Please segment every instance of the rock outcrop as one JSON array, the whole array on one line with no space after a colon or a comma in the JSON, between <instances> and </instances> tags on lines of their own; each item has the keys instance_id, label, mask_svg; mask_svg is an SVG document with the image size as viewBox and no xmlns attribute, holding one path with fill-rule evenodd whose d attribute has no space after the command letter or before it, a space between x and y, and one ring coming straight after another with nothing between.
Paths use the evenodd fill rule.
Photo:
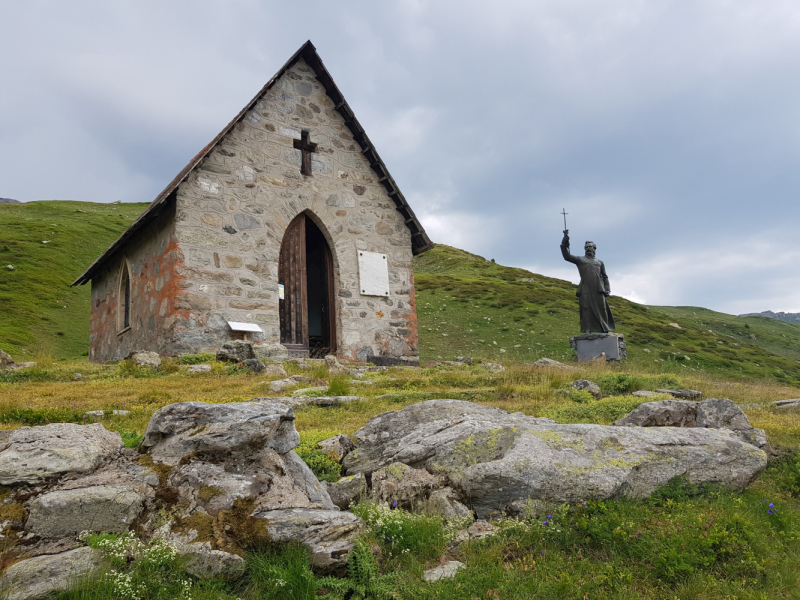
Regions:
<instances>
[{"instance_id":1,"label":"rock outcrop","mask_svg":"<svg viewBox=\"0 0 800 600\"><path fill-rule=\"evenodd\" d=\"M22 542L7 551L6 564L14 563L0 580L0 586L16 599L40 598L98 567L101 554L82 546L81 532L122 533L134 526L141 539L163 539L186 558L186 570L197 578L240 576L244 569L242 550L253 544L291 542L306 545L317 569L341 572L363 523L357 516L340 510L306 464L293 450L299 442L291 406L258 398L249 402L222 404L187 402L167 406L154 413L138 450L124 449L120 435L106 431L101 424L54 424L2 433L0 440L0 485L12 487L4 505L14 536Z\"/></svg>"},{"instance_id":2,"label":"rock outcrop","mask_svg":"<svg viewBox=\"0 0 800 600\"><path fill-rule=\"evenodd\" d=\"M640 427L677 427L723 429L732 431L743 441L761 448L768 447L765 431L751 427L747 417L740 407L728 399L709 398L700 402L676 400L666 400L644 403L624 417L614 422L615 426Z\"/></svg>"},{"instance_id":3,"label":"rock outcrop","mask_svg":"<svg viewBox=\"0 0 800 600\"><path fill-rule=\"evenodd\" d=\"M4 438L0 438L0 485L35 484L66 475L78 475L90 473L117 455L123 444L120 434L107 431L101 424L80 425L68 423L55 423L44 426L32 427L22 427L13 431L3 433Z\"/></svg>"},{"instance_id":4,"label":"rock outcrop","mask_svg":"<svg viewBox=\"0 0 800 600\"><path fill-rule=\"evenodd\" d=\"M766 467L767 458L764 452L740 440L734 432L722 429L638 428L584 424L560 425L549 419L536 418L457 400L431 400L374 417L354 435L358 448L346 456L344 462L348 474L363 473L368 475L397 462L441 476L481 518L505 512L521 513L528 498L555 503L626 496L639 498L646 497L674 477L683 477L694 483L716 483L742 490Z\"/></svg>"}]
</instances>

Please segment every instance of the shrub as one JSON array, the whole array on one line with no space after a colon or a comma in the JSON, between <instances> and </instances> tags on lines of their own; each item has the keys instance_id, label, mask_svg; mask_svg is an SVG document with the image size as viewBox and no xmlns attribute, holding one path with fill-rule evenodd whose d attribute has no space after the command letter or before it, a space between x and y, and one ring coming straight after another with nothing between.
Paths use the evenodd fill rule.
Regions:
<instances>
[{"instance_id":1,"label":"shrub","mask_svg":"<svg viewBox=\"0 0 800 600\"><path fill-rule=\"evenodd\" d=\"M140 598L171 600L188 597L192 587L192 580L184 571L176 550L162 540L155 540L145 544L137 538L133 532L121 534L82 534L81 538L91 547L103 551L111 567L101 575L101 587L111 588L113 598L136 600ZM98 588L94 584L92 592Z\"/></svg>"},{"instance_id":2,"label":"shrub","mask_svg":"<svg viewBox=\"0 0 800 600\"><path fill-rule=\"evenodd\" d=\"M295 451L298 455L311 469L319 480L333 482L337 481L340 477L342 468L335 454L331 453L327 453L317 447L317 443L335 434L331 432L323 431L301 437L301 441Z\"/></svg>"},{"instance_id":3,"label":"shrub","mask_svg":"<svg viewBox=\"0 0 800 600\"><path fill-rule=\"evenodd\" d=\"M591 423L608 424L626 415L643 403L646 399L627 396L613 396L588 403L551 407L545 410L545 416L549 417L560 423Z\"/></svg>"},{"instance_id":4,"label":"shrub","mask_svg":"<svg viewBox=\"0 0 800 600\"><path fill-rule=\"evenodd\" d=\"M348 396L351 392L351 385L349 376L345 375L338 375L330 379L328 387L327 394L331 396Z\"/></svg>"},{"instance_id":5,"label":"shrub","mask_svg":"<svg viewBox=\"0 0 800 600\"><path fill-rule=\"evenodd\" d=\"M308 552L302 545L289 545L280 548L274 547L262 547L248 553L246 559L246 582L244 592L244 597L282 600L307 599L316 597L319 584L310 567Z\"/></svg>"},{"instance_id":6,"label":"shrub","mask_svg":"<svg viewBox=\"0 0 800 600\"><path fill-rule=\"evenodd\" d=\"M320 584L329 591L329 597L340 599L364 600L371 599L377 600L399 598L399 594L395 589L397 578L397 574L380 575L375 558L368 545L362 542L358 542L349 555L348 568L348 578L338 579L329 577L320 580Z\"/></svg>"},{"instance_id":7,"label":"shrub","mask_svg":"<svg viewBox=\"0 0 800 600\"><path fill-rule=\"evenodd\" d=\"M373 532L379 539L387 554L395 557L410 553L414 553L420 560L429 560L439 557L445 548L447 542L441 519L430 516L413 514L399 508L392 508L370 502L362 502L353 508L352 512L364 520L371 528Z\"/></svg>"},{"instance_id":8,"label":"shrub","mask_svg":"<svg viewBox=\"0 0 800 600\"><path fill-rule=\"evenodd\" d=\"M177 360L178 364L183 365L192 365L208 363L215 361L215 355L210 353L201 353L199 354L184 354L178 357Z\"/></svg>"},{"instance_id":9,"label":"shrub","mask_svg":"<svg viewBox=\"0 0 800 600\"><path fill-rule=\"evenodd\" d=\"M589 403L595 401L594 396L587 390L570 389L568 392L569 396L572 401L580 404L584 404Z\"/></svg>"}]
</instances>

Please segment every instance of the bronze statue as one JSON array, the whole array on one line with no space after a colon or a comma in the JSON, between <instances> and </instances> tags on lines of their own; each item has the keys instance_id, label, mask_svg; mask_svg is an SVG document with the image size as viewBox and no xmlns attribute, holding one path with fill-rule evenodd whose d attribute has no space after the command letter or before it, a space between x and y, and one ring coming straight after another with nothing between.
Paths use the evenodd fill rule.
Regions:
<instances>
[{"instance_id":1,"label":"bronze statue","mask_svg":"<svg viewBox=\"0 0 800 600\"><path fill-rule=\"evenodd\" d=\"M585 257L572 256L569 252L569 232L565 228L561 246L562 254L565 260L575 264L578 268L581 278L576 294L579 299L580 315L580 329L582 333L607 333L616 328L614 319L606 299L610 294L610 286L603 262L595 258L596 246L593 242L587 241L585 245Z\"/></svg>"}]
</instances>

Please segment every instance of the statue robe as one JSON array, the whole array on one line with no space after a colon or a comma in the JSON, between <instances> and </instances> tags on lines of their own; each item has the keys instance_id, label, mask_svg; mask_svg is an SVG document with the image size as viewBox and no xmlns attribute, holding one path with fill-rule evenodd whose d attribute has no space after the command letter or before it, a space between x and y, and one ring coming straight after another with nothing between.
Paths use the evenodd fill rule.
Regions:
<instances>
[{"instance_id":1,"label":"statue robe","mask_svg":"<svg viewBox=\"0 0 800 600\"><path fill-rule=\"evenodd\" d=\"M567 261L577 265L581 279L576 295L579 299L580 315L580 329L582 333L595 332L606 333L616 328L614 318L606 300L606 294L610 294L610 287L603 262L598 259L574 256L569 253L569 246L562 244L561 249L563 257Z\"/></svg>"}]
</instances>

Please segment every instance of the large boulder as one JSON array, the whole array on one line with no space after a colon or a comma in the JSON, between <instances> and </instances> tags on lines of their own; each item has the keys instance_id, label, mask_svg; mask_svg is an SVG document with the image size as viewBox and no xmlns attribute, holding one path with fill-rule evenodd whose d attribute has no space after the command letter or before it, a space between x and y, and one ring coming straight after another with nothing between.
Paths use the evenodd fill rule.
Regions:
<instances>
[{"instance_id":1,"label":"large boulder","mask_svg":"<svg viewBox=\"0 0 800 600\"><path fill-rule=\"evenodd\" d=\"M43 598L54 592L65 590L81 578L99 572L103 566L103 552L87 547L83 547L56 554L43 555L18 562L9 567L0 581L0 593L5 600L33 600Z\"/></svg>"},{"instance_id":2,"label":"large boulder","mask_svg":"<svg viewBox=\"0 0 800 600\"><path fill-rule=\"evenodd\" d=\"M148 453L156 462L175 467L188 456L208 458L210 462L225 462L231 454L247 455L256 450L268 447L280 454L287 452L299 444L300 438L294 426L295 415L291 407L284 404L255 401L239 403L211 404L200 402L183 402L166 406L153 413L142 440L140 448Z\"/></svg>"},{"instance_id":3,"label":"large boulder","mask_svg":"<svg viewBox=\"0 0 800 600\"><path fill-rule=\"evenodd\" d=\"M644 403L625 416L615 421L613 425L632 427L678 427L724 429L733 431L744 442L763 448L767 447L767 439L763 430L753 428L743 410L729 399L717 398L709 398L700 402L676 400L666 400Z\"/></svg>"},{"instance_id":4,"label":"large boulder","mask_svg":"<svg viewBox=\"0 0 800 600\"><path fill-rule=\"evenodd\" d=\"M298 509L328 513L338 510L325 489L310 469L293 450L300 440L293 423L295 416L290 406L263 398L253 398L249 402L222 404L188 402L167 406L154 413L143 438L139 451L146 451L155 468L166 473L159 496L174 519L169 528L170 534L181 535L187 543L212 543L212 549L233 553L240 552L243 544L259 541L281 541L257 530L252 523L256 514ZM226 535L223 524L233 527L235 535ZM208 555L209 560L222 558L217 555ZM242 536L254 539L245 543Z\"/></svg>"},{"instance_id":5,"label":"large boulder","mask_svg":"<svg viewBox=\"0 0 800 600\"><path fill-rule=\"evenodd\" d=\"M457 400L431 400L373 417L355 436L357 449L345 457L344 464L349 474L360 473L370 474L395 462L442 475L481 518L502 512L520 513L529 498L556 503L624 496L639 498L647 497L674 477L683 477L693 483L716 483L742 490L766 467L767 454L740 440L731 430L617 427L587 424L561 425L547 419L541 419Z\"/></svg>"},{"instance_id":6,"label":"large boulder","mask_svg":"<svg viewBox=\"0 0 800 600\"><path fill-rule=\"evenodd\" d=\"M29 517L25 528L42 538L54 538L75 537L83 531L114 533L120 533L128 530L132 522L142 510L143 498L137 492L122 486L93 486L88 488L52 491L35 497L29 505Z\"/></svg>"},{"instance_id":7,"label":"large boulder","mask_svg":"<svg viewBox=\"0 0 800 600\"><path fill-rule=\"evenodd\" d=\"M340 571L346 565L348 557L363 526L361 519L349 512L337 511L293 509L295 510L278 510L259 512L252 515L258 519L263 519L266 526L266 532L270 541L274 543L300 543L310 551L312 565L315 569L323 571Z\"/></svg>"},{"instance_id":8,"label":"large boulder","mask_svg":"<svg viewBox=\"0 0 800 600\"><path fill-rule=\"evenodd\" d=\"M88 474L119 454L123 444L119 433L107 431L100 423L82 425L67 423L55 423L50 425L31 427L22 427L6 435L0 442L0 485L29 484L36 484L69 474L74 475Z\"/></svg>"}]
</instances>

